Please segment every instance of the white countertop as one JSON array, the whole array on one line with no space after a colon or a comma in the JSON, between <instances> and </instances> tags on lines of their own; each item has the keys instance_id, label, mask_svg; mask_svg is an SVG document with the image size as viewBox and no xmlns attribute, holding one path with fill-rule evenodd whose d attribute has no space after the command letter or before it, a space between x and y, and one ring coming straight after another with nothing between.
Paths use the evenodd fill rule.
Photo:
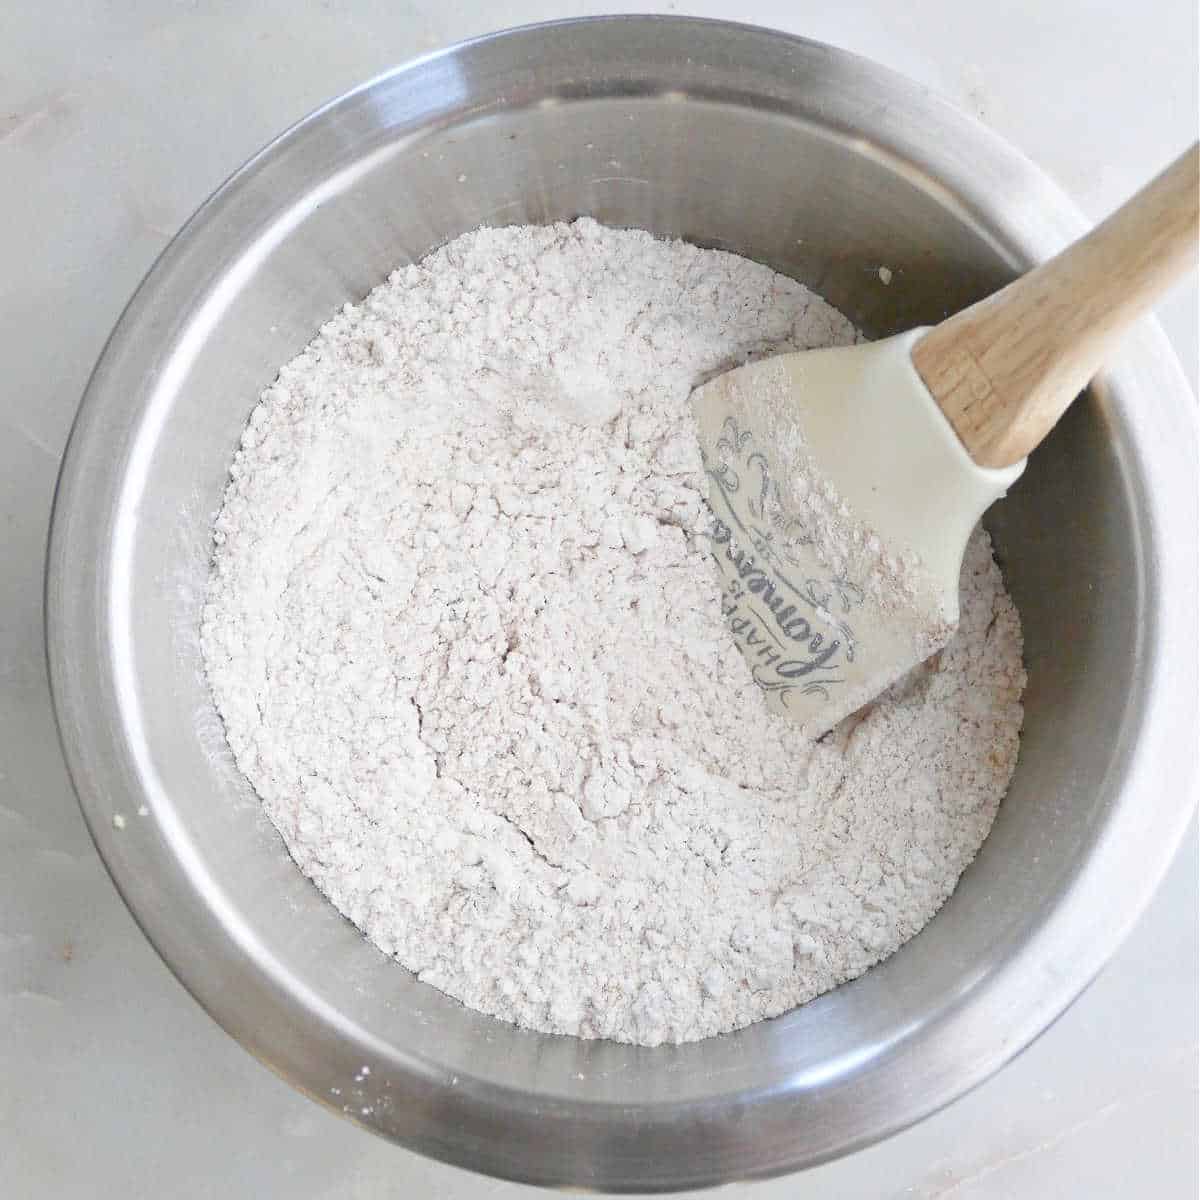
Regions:
<instances>
[{"instance_id":1,"label":"white countertop","mask_svg":"<svg viewBox=\"0 0 1200 1200\"><path fill-rule=\"evenodd\" d=\"M41 644L41 566L47 518L59 457L86 377L121 307L159 250L207 193L263 143L314 106L384 68L459 38L529 21L613 10L604 3L527 0L257 0L221 2L46 0L0 8L0 525L4 557L0 601L0 1189L8 1197L326 1197L350 1200L437 1195L445 1200L510 1199L545 1194L447 1168L391 1146L317 1107L252 1060L193 1003L144 941L102 869L76 808L53 731ZM938 1200L1188 1198L1197 1196L1197 843L1194 831L1150 910L1104 975L1040 1041L991 1081L937 1116L871 1149L797 1177L725 1190L740 1200L798 1197ZM923 81L981 117L1040 163L1094 216L1103 215L1197 135L1197 13L1193 0L1128 5L1090 0L1012 0L1008 3L745 0L740 2L631 6L770 24L866 54ZM1172 295L1160 312L1194 388L1197 380L1197 293L1194 280Z\"/></svg>"}]
</instances>

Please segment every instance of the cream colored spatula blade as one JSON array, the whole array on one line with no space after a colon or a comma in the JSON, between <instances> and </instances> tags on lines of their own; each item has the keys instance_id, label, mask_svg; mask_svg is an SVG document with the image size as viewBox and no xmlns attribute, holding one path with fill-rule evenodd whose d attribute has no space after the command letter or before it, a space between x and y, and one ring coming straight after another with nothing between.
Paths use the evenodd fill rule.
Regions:
<instances>
[{"instance_id":1,"label":"cream colored spatula blade","mask_svg":"<svg viewBox=\"0 0 1200 1200\"><path fill-rule=\"evenodd\" d=\"M968 537L985 509L1022 473L1026 454L1042 440L1111 350L1118 337L1196 257L1200 152L1195 145L1157 179L1083 239L1008 287L931 329L918 329L878 343L779 356L733 370L699 387L692 396L714 520L709 539L720 576L727 624L770 705L817 736L866 703L947 642L958 621L958 577Z\"/></svg>"},{"instance_id":2,"label":"cream colored spatula blade","mask_svg":"<svg viewBox=\"0 0 1200 1200\"><path fill-rule=\"evenodd\" d=\"M958 619L958 576L965 542L981 513L1020 475L1024 462L999 470L981 468L972 461L912 367L910 351L920 329L879 343L780 356L733 370L696 390L693 401L715 523L710 535L729 627L770 705L818 736L868 701L947 642Z\"/></svg>"}]
</instances>

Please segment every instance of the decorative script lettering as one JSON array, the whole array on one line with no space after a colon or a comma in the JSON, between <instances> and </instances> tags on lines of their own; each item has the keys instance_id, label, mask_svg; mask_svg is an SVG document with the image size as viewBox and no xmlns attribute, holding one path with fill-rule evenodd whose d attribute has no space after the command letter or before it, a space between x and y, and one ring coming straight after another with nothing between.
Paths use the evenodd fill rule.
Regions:
<instances>
[{"instance_id":1,"label":"decorative script lettering","mask_svg":"<svg viewBox=\"0 0 1200 1200\"><path fill-rule=\"evenodd\" d=\"M802 514L789 510L766 456L754 446L752 432L739 429L736 419L727 416L713 454L703 449L713 523L705 533L723 582L722 607L729 628L751 668L755 683L765 691L776 693L783 707L794 692L826 700L844 680L840 671L855 658L856 637L847 617L864 602L863 589L846 578L813 576L810 568L821 559Z\"/></svg>"}]
</instances>

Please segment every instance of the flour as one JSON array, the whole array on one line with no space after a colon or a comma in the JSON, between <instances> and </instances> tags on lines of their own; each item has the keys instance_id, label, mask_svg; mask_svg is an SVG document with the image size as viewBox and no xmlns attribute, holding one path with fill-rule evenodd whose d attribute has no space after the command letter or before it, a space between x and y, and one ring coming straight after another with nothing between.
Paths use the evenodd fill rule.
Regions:
<instances>
[{"instance_id":1,"label":"flour","mask_svg":"<svg viewBox=\"0 0 1200 1200\"><path fill-rule=\"evenodd\" d=\"M850 323L803 287L745 259L583 222L476 232L458 239L335 316L265 392L246 429L215 531L216 548L202 630L203 655L231 749L302 870L373 942L428 982L475 1008L538 1030L645 1043L692 1041L780 1013L864 971L918 931L943 903L986 835L1015 763L1023 678L1019 624L982 531L973 536L963 567L961 629L940 655L817 744L768 710L723 622L717 579L703 544L705 485L688 400L693 386L713 373L767 352L854 341Z\"/></svg>"}]
</instances>

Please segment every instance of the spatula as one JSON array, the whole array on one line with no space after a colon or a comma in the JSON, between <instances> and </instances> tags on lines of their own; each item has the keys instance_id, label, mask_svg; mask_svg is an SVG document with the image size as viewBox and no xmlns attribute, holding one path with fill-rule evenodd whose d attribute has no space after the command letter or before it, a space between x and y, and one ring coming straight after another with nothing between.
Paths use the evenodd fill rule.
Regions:
<instances>
[{"instance_id":1,"label":"spatula","mask_svg":"<svg viewBox=\"0 0 1200 1200\"><path fill-rule=\"evenodd\" d=\"M770 704L817 737L877 696L950 640L958 619L959 574L967 541L982 514L1021 475L1026 460L1114 348L1119 337L1196 258L1200 150L1195 146L1083 239L996 293L934 327L921 328L874 343L776 356L734 369L698 387L692 398L708 480L713 523L708 535L723 586L723 608L732 632Z\"/></svg>"}]
</instances>

